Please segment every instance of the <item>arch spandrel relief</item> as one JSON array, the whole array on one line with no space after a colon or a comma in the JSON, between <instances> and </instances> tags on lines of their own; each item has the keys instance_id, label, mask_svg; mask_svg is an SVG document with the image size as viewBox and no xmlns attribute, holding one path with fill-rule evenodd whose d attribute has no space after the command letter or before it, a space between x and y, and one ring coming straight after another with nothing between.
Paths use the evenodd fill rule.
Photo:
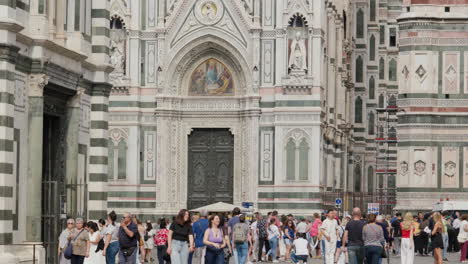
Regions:
<instances>
[{"instance_id":1,"label":"arch spandrel relief","mask_svg":"<svg viewBox=\"0 0 468 264\"><path fill-rule=\"evenodd\" d=\"M215 59L211 58L198 65L192 73L189 82L189 95L202 96L225 96L234 95L234 82L232 74L230 69L222 63Z\"/></svg>"}]
</instances>

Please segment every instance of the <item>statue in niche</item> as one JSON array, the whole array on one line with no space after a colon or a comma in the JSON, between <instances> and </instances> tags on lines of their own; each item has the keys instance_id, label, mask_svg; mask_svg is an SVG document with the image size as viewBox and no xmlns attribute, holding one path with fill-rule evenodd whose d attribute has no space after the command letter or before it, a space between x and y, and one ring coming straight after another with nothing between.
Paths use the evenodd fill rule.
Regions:
<instances>
[{"instance_id":1,"label":"statue in niche","mask_svg":"<svg viewBox=\"0 0 468 264\"><path fill-rule=\"evenodd\" d=\"M289 38L288 45L288 53L289 57L288 62L288 69L290 73L306 73L308 68L307 61L307 26L307 22L302 15L298 13L291 18L289 22L288 33Z\"/></svg>"},{"instance_id":2,"label":"statue in niche","mask_svg":"<svg viewBox=\"0 0 468 264\"><path fill-rule=\"evenodd\" d=\"M299 32L296 32L295 38L292 42L290 47L289 68L292 70L296 70L305 71L307 70L307 66L306 57L307 53L305 45L305 41L302 38L301 32L297 31Z\"/></svg>"},{"instance_id":3,"label":"statue in niche","mask_svg":"<svg viewBox=\"0 0 468 264\"><path fill-rule=\"evenodd\" d=\"M125 64L126 58L125 54L126 40L126 34L124 26L121 19L118 17L114 17L111 21L111 28L110 37L111 41L110 50L110 60L111 64L114 68L114 73L122 74L125 73Z\"/></svg>"}]
</instances>

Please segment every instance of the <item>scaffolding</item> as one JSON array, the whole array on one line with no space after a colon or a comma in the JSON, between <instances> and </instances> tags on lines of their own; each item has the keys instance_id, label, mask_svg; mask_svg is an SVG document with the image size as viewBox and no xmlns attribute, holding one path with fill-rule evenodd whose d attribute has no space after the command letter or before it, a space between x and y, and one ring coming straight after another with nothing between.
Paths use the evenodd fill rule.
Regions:
<instances>
[{"instance_id":1,"label":"scaffolding","mask_svg":"<svg viewBox=\"0 0 468 264\"><path fill-rule=\"evenodd\" d=\"M395 95L390 95L387 101L387 105L383 102L383 98L379 98L379 104L376 110L376 118L377 122L375 122L376 131L375 144L375 173L377 182L376 189L377 199L375 202L380 204L380 212L386 214L391 214L396 202L396 175L397 171L396 167L397 151L397 144L398 140L396 131L398 106L397 108Z\"/></svg>"}]
</instances>

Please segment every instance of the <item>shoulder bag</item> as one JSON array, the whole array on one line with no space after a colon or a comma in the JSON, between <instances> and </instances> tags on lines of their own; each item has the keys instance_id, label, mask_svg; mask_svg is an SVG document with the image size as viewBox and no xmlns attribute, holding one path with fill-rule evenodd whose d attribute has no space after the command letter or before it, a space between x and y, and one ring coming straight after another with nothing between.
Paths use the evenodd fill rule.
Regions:
<instances>
[{"instance_id":1,"label":"shoulder bag","mask_svg":"<svg viewBox=\"0 0 468 264\"><path fill-rule=\"evenodd\" d=\"M84 230L83 228L74 239L68 242L68 244L63 254L64 254L64 257L68 260L70 260L72 256L73 252L73 246L72 242L74 242L80 235Z\"/></svg>"}]
</instances>

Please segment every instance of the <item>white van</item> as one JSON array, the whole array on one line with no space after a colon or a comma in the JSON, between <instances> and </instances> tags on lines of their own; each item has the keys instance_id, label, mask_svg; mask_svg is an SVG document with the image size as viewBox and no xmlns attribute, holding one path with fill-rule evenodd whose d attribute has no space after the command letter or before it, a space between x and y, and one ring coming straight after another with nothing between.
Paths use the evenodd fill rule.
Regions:
<instances>
[{"instance_id":1,"label":"white van","mask_svg":"<svg viewBox=\"0 0 468 264\"><path fill-rule=\"evenodd\" d=\"M442 201L438 202L433 205L433 211L441 212L446 211L453 213L453 212L458 211L462 214L467 213L468 213L468 200L464 200L466 201Z\"/></svg>"}]
</instances>

